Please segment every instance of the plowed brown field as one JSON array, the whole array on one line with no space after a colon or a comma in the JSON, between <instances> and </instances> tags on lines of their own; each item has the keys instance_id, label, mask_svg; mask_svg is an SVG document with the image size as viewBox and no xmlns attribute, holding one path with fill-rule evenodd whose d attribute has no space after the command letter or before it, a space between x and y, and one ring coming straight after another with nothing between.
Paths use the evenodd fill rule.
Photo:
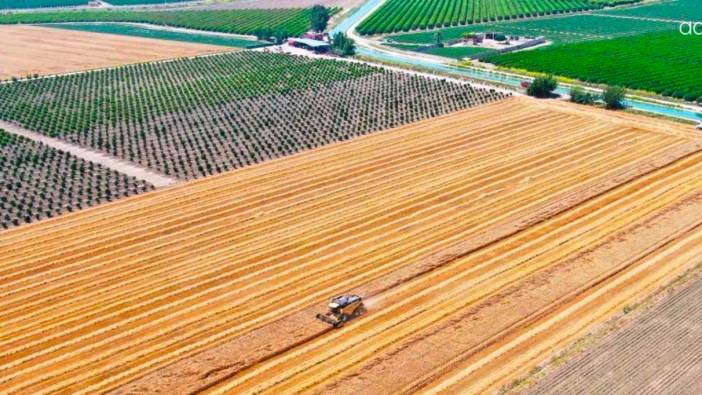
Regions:
<instances>
[{"instance_id":1,"label":"plowed brown field","mask_svg":"<svg viewBox=\"0 0 702 395\"><path fill-rule=\"evenodd\" d=\"M416 390L481 392L493 389L615 309L699 260L702 214L702 144L682 127L653 119L650 126L630 116L611 116L566 105L515 98L121 201L0 234L0 392L36 394L59 391L74 393L210 393L291 392L375 393ZM361 294L367 302L367 314L337 331L314 319L329 297L349 291Z\"/></svg>"},{"instance_id":2,"label":"plowed brown field","mask_svg":"<svg viewBox=\"0 0 702 395\"><path fill-rule=\"evenodd\" d=\"M33 74L47 75L64 73L143 62L207 54L232 50L231 48L207 45L107 34L83 32L34 26L0 26L0 36L2 40L0 47L0 81L13 77L22 78Z\"/></svg>"},{"instance_id":3,"label":"plowed brown field","mask_svg":"<svg viewBox=\"0 0 702 395\"><path fill-rule=\"evenodd\" d=\"M673 290L667 289L647 302L641 314L621 315L604 325L605 331L595 331L598 345L590 342L594 339L588 338L589 348L565 363L558 366L549 366L544 379L528 390L518 392L525 395L598 394L619 395L663 394L694 395L702 394L702 344L699 340L702 336L702 309L700 305L702 298L702 279L696 270L689 276L677 280ZM689 283L689 277L695 279Z\"/></svg>"}]
</instances>

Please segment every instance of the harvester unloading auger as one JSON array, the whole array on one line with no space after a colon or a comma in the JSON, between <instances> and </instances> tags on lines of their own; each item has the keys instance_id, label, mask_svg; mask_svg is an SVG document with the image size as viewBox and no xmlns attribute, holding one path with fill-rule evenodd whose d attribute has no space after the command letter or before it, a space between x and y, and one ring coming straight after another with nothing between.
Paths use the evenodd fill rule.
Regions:
<instances>
[{"instance_id":1,"label":"harvester unloading auger","mask_svg":"<svg viewBox=\"0 0 702 395\"><path fill-rule=\"evenodd\" d=\"M332 299L329 305L329 311L325 314L317 314L317 319L318 319L332 325L336 328L343 326L345 322L361 315L365 310L361 297L357 295L341 295Z\"/></svg>"}]
</instances>

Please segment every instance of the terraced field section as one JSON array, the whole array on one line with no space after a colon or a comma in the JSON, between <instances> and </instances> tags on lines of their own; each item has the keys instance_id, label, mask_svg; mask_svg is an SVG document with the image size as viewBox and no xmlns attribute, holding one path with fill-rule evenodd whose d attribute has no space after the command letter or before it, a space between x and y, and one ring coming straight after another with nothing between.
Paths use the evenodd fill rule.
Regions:
<instances>
[{"instance_id":1,"label":"terraced field section","mask_svg":"<svg viewBox=\"0 0 702 395\"><path fill-rule=\"evenodd\" d=\"M0 34L4 40L0 48L0 80L7 80L13 77L20 78L36 75L47 75L74 72L106 67L110 67L142 62L208 54L233 50L225 47L111 35L107 35L32 26L0 26ZM7 90L7 87L0 87L0 90ZM39 114L26 114L37 116Z\"/></svg>"},{"instance_id":2,"label":"terraced field section","mask_svg":"<svg viewBox=\"0 0 702 395\"><path fill-rule=\"evenodd\" d=\"M698 67L702 62L702 41L697 37L684 36L675 30L614 39L573 44L486 57L485 61L514 68L556 74L594 83L599 83L623 86L628 88L644 90L689 101L702 101L702 68Z\"/></svg>"},{"instance_id":3,"label":"terraced field section","mask_svg":"<svg viewBox=\"0 0 702 395\"><path fill-rule=\"evenodd\" d=\"M15 122L28 129L109 154L160 172L186 179L210 175L409 123L504 98L505 94L474 88L469 85L392 71L362 64L258 52L240 52L229 54L131 66L56 78L32 80L0 86L0 119Z\"/></svg>"},{"instance_id":4,"label":"terraced field section","mask_svg":"<svg viewBox=\"0 0 702 395\"><path fill-rule=\"evenodd\" d=\"M0 230L74 211L154 189L152 185L79 158L75 156L9 133L0 129Z\"/></svg>"},{"instance_id":5,"label":"terraced field section","mask_svg":"<svg viewBox=\"0 0 702 395\"><path fill-rule=\"evenodd\" d=\"M562 317L548 339L530 336L523 340L555 340L579 329L603 312L586 309L613 307L620 298L628 299L693 261L677 254L661 263L646 254L662 251L700 221L699 201L692 199L701 191L702 145L685 129L670 123L583 110L567 105L513 98L146 194L5 232L0 240L0 309L4 322L0 332L0 393L162 393L323 391L373 393L424 387L448 372L463 375L467 369L450 369L490 350L515 344L514 336L533 333L532 328ZM331 296L347 291L360 293L367 302L368 314L336 331L313 317ZM505 358L501 369L481 369L482 386L497 383L528 354L507 350L481 362ZM609 292L607 304L588 302L600 292Z\"/></svg>"},{"instance_id":6,"label":"terraced field section","mask_svg":"<svg viewBox=\"0 0 702 395\"><path fill-rule=\"evenodd\" d=\"M533 17L602 8L607 5L637 2L628 0L614 0L610 1L590 0L441 0L388 0L358 26L358 31L362 34L373 34L388 33L421 29L429 29L469 24Z\"/></svg>"},{"instance_id":7,"label":"terraced field section","mask_svg":"<svg viewBox=\"0 0 702 395\"><path fill-rule=\"evenodd\" d=\"M123 22L142 23L217 32L253 35L257 29L265 28L284 31L293 36L299 35L310 29L310 9L298 8L291 9L254 9L232 10L178 10L156 11L126 10L97 10L63 11L0 14L0 24L25 24L79 22ZM334 14L339 9L331 9L329 13Z\"/></svg>"}]
</instances>

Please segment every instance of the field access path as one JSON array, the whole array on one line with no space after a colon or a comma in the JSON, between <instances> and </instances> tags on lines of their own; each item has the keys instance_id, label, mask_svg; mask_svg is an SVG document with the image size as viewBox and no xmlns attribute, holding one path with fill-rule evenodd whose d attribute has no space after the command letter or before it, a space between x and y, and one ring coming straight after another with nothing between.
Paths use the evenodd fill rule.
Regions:
<instances>
[{"instance_id":1,"label":"field access path","mask_svg":"<svg viewBox=\"0 0 702 395\"><path fill-rule=\"evenodd\" d=\"M102 152L83 147L25 129L13 123L0 120L0 128L6 131L32 140L46 145L58 150L70 153L87 161L93 162L119 172L148 182L158 188L173 185L180 181L175 178L172 178L152 170Z\"/></svg>"}]
</instances>

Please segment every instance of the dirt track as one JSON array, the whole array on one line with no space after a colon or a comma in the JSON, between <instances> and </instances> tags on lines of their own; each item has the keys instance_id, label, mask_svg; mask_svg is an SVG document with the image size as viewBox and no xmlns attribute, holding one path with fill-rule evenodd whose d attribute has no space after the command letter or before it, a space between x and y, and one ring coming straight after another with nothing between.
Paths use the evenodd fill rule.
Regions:
<instances>
[{"instance_id":1,"label":"dirt track","mask_svg":"<svg viewBox=\"0 0 702 395\"><path fill-rule=\"evenodd\" d=\"M23 78L30 74L48 75L80 71L143 62L206 54L233 50L230 48L207 45L97 33L92 33L33 26L0 26L0 36L2 40L0 47L0 81L14 77Z\"/></svg>"},{"instance_id":2,"label":"dirt track","mask_svg":"<svg viewBox=\"0 0 702 395\"><path fill-rule=\"evenodd\" d=\"M681 127L662 122L645 131L631 118L615 119L574 110L569 106L516 98L164 190L3 233L0 242L0 313L5 321L0 331L0 392L42 393L59 390L77 393L191 392L324 391L373 393L404 389L448 390L472 385L476 392L493 388L539 357L540 350L562 343L625 301L649 289L692 262L684 258L696 252L702 180L702 144ZM368 315L334 332L313 318L330 296L350 290L361 293L368 302Z\"/></svg>"}]
</instances>

